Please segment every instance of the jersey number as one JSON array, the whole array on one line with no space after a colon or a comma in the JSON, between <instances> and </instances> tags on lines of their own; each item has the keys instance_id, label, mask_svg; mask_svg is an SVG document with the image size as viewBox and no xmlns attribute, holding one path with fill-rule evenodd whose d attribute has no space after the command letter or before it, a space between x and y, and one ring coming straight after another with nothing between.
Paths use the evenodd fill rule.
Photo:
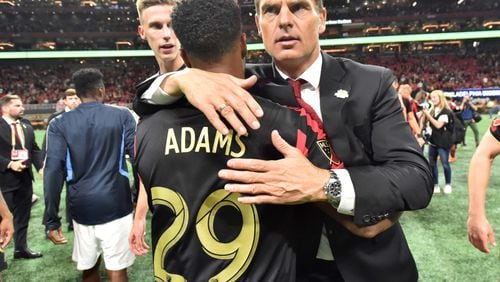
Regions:
<instances>
[{"instance_id":1,"label":"jersey number","mask_svg":"<svg viewBox=\"0 0 500 282\"><path fill-rule=\"evenodd\" d=\"M201 206L196 218L196 232L204 251L210 256L216 259L227 260L233 260L230 264L220 272L209 279L209 281L236 281L245 271L251 262L257 248L260 229L258 214L255 205L240 204L237 200L238 194L219 189L209 194ZM154 257L154 273L157 281L170 281L174 282L186 280L182 275L167 273L163 267L165 258L168 251L181 239L187 228L189 216L188 208L185 201L179 193L171 189L163 187L153 187L151 190L153 205L164 205L171 209L175 215L175 219L170 227L161 235L155 248ZM242 217L242 227L238 236L233 240L229 242L221 242L217 237L214 228L214 222L218 211L224 206L231 206L240 212Z\"/></svg>"}]
</instances>

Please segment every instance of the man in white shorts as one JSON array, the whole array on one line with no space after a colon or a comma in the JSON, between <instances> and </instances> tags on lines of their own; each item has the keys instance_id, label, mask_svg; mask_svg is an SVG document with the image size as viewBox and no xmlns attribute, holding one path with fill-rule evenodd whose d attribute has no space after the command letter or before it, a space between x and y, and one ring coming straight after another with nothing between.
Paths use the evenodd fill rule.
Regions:
<instances>
[{"instance_id":1,"label":"man in white shorts","mask_svg":"<svg viewBox=\"0 0 500 282\"><path fill-rule=\"evenodd\" d=\"M110 282L127 281L127 268L133 264L135 257L128 247L128 236L132 227L132 214L133 208L125 154L133 155L133 143L136 123L130 112L126 109L103 105L102 102L105 92L102 74L98 69L80 69L72 75L77 94L83 102L75 109L65 113L52 120L49 126L47 136L47 154L44 173L44 183L48 236L52 237L56 236L63 237L60 219L57 212L65 175L69 187L68 192L70 210L73 217L74 237L73 259L77 264L77 269L82 270L83 281L100 281L99 273L100 257L103 257Z\"/></svg>"}]
</instances>

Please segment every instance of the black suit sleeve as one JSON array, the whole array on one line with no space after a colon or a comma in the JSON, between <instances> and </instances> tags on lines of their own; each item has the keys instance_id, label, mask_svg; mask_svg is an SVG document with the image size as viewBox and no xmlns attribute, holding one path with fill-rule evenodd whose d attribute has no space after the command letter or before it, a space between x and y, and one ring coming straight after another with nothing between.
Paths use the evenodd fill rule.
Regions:
<instances>
[{"instance_id":1,"label":"black suit sleeve","mask_svg":"<svg viewBox=\"0 0 500 282\"><path fill-rule=\"evenodd\" d=\"M401 107L395 91L391 85L392 73L385 68L381 76L379 88L371 106L371 134L368 138L371 145L371 164L346 167L350 174L356 193L354 223L361 225L367 225L376 223L395 211L413 210L426 207L430 201L432 194L432 175L428 164L401 113Z\"/></svg>"},{"instance_id":2,"label":"black suit sleeve","mask_svg":"<svg viewBox=\"0 0 500 282\"><path fill-rule=\"evenodd\" d=\"M9 159L11 158L7 158L1 155L0 156L0 172L6 172L8 168L7 167L11 160Z\"/></svg>"}]
</instances>

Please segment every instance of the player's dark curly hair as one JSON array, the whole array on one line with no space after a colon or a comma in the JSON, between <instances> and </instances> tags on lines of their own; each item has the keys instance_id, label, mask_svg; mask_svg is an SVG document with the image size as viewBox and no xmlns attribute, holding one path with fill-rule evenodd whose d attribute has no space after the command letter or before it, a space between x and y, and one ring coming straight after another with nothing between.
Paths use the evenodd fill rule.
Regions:
<instances>
[{"instance_id":1,"label":"player's dark curly hair","mask_svg":"<svg viewBox=\"0 0 500 282\"><path fill-rule=\"evenodd\" d=\"M103 75L98 69L94 68L83 68L73 73L72 78L78 97L88 97L97 89L104 86L103 79Z\"/></svg>"},{"instance_id":2,"label":"player's dark curly hair","mask_svg":"<svg viewBox=\"0 0 500 282\"><path fill-rule=\"evenodd\" d=\"M207 61L207 63L217 62L227 51L234 47L234 43L240 38L242 31L240 9L235 0L184 0L179 3L172 14L172 26L183 48L189 55Z\"/></svg>"}]
</instances>

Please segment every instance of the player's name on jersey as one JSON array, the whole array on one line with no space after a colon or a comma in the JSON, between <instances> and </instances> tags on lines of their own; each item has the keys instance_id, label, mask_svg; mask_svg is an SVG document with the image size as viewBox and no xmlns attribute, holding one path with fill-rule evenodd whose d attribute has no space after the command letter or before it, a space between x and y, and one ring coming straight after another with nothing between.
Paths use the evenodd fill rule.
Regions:
<instances>
[{"instance_id":1,"label":"player's name on jersey","mask_svg":"<svg viewBox=\"0 0 500 282\"><path fill-rule=\"evenodd\" d=\"M209 127L205 126L205 127L195 129L191 127L182 127L180 129L168 128L166 136L165 155L194 152L215 153L223 152L225 154L235 158L243 156L245 154L246 148L239 135L232 130L227 135L223 135L212 128L209 131Z\"/></svg>"}]
</instances>

